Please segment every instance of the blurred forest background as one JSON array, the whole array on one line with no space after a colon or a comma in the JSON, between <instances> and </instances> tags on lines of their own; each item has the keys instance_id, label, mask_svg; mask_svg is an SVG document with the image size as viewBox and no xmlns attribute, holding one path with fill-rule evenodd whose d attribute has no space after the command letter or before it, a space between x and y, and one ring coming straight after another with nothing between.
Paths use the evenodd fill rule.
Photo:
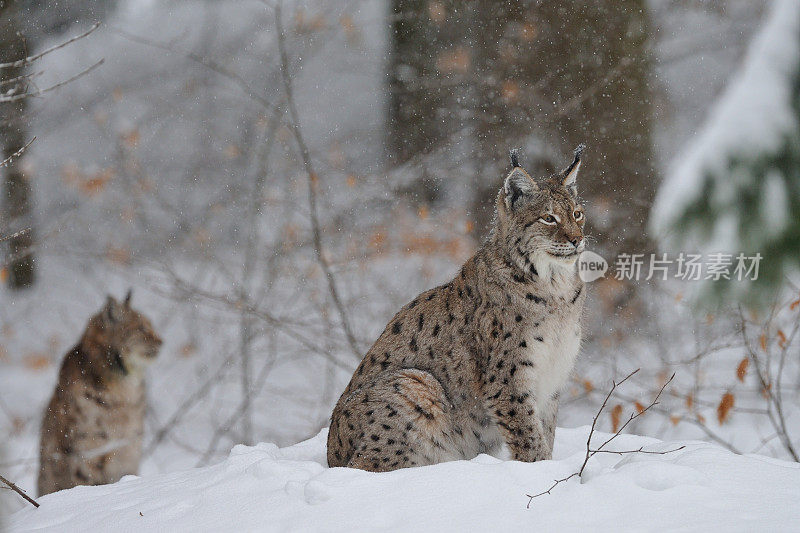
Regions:
<instances>
[{"instance_id":1,"label":"blurred forest background","mask_svg":"<svg viewBox=\"0 0 800 533\"><path fill-rule=\"evenodd\" d=\"M427 288L448 281L488 231L495 195L508 168L507 149L523 147L523 166L540 178L560 168L580 141L588 145L579 185L586 206L590 248L605 257L659 251L659 236L649 231L648 219L659 186L743 63L750 42L769 14L770 2L759 0L582 0L573 2L408 0L274 1L224 0L77 0L61 3L0 0L0 64L0 106L3 159L25 149L2 168L0 341L0 473L30 491L38 469L38 427L64 352L73 345L108 293L119 297L132 286L134 306L150 317L166 344L148 372L148 410L142 475L217 462L236 444L269 441L283 446L310 437L327 425L332 407L361 357L399 307ZM600 424L612 430L676 372L666 398L632 426L632 431L664 438L708 438L732 450L798 460L800 379L798 288L785 281L764 307L731 299L711 313L689 304L690 282L656 281L625 282L608 277L591 284L582 356L558 417L560 427L588 424L613 379L640 367ZM33 62L12 63L67 42ZM0 490L0 500L13 509L22 504Z\"/></svg>"}]
</instances>

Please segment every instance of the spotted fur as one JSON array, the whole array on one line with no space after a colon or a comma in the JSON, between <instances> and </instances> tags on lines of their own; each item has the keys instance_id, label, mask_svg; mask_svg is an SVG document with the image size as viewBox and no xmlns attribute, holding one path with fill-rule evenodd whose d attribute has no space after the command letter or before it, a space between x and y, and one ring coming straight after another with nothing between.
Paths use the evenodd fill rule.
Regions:
<instances>
[{"instance_id":1,"label":"spotted fur","mask_svg":"<svg viewBox=\"0 0 800 533\"><path fill-rule=\"evenodd\" d=\"M79 485L96 485L116 482L124 475L137 474L141 453L145 405L144 368L157 354L162 341L155 332L149 320L130 306L130 292L122 304L110 296L102 310L91 318L79 343L67 353L62 363L56 388L45 412L41 433L38 493L42 495Z\"/></svg>"},{"instance_id":2,"label":"spotted fur","mask_svg":"<svg viewBox=\"0 0 800 533\"><path fill-rule=\"evenodd\" d=\"M566 171L536 182L519 166L512 169L498 195L492 231L486 242L449 283L422 293L396 314L361 362L333 411L328 439L328 465L349 466L375 472L473 457L480 453L497 453L505 443L514 459L527 462L551 458L559 394L572 369L580 346L580 318L587 291L575 272L575 260L584 247L583 210L577 200L576 179L580 164L580 148Z\"/></svg>"}]
</instances>

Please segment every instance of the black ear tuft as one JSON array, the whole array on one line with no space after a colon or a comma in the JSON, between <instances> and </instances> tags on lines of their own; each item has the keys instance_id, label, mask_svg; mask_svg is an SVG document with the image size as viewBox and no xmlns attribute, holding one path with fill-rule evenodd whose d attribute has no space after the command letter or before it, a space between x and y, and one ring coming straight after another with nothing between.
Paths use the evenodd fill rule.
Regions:
<instances>
[{"instance_id":1,"label":"black ear tuft","mask_svg":"<svg viewBox=\"0 0 800 533\"><path fill-rule=\"evenodd\" d=\"M563 171L564 177L570 174L576 166L580 164L582 154L586 147L585 143L581 143L575 148L574 153L574 158L572 163Z\"/></svg>"},{"instance_id":2,"label":"black ear tuft","mask_svg":"<svg viewBox=\"0 0 800 533\"><path fill-rule=\"evenodd\" d=\"M123 304L126 308L130 308L132 296L132 287L127 293L123 302Z\"/></svg>"},{"instance_id":3,"label":"black ear tuft","mask_svg":"<svg viewBox=\"0 0 800 533\"><path fill-rule=\"evenodd\" d=\"M517 148L516 148L509 151L510 160L511 160L512 169L520 167L519 161L519 157L521 149Z\"/></svg>"},{"instance_id":4,"label":"black ear tuft","mask_svg":"<svg viewBox=\"0 0 800 533\"><path fill-rule=\"evenodd\" d=\"M102 316L105 323L110 325L116 323L119 319L119 310L118 308L119 304L113 296L108 295L103 309Z\"/></svg>"},{"instance_id":5,"label":"black ear tuft","mask_svg":"<svg viewBox=\"0 0 800 533\"><path fill-rule=\"evenodd\" d=\"M573 196L577 196L577 190L576 179L580 169L582 152L584 151L585 146L582 142L574 151L574 158L572 162L562 173L562 185L570 191Z\"/></svg>"}]
</instances>

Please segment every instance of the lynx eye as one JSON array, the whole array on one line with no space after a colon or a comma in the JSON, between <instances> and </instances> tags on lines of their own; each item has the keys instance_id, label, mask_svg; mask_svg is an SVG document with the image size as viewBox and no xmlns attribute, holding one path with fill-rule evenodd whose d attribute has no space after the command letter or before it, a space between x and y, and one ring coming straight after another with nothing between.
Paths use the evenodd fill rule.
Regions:
<instances>
[{"instance_id":1,"label":"lynx eye","mask_svg":"<svg viewBox=\"0 0 800 533\"><path fill-rule=\"evenodd\" d=\"M581 221L579 220L583 219L584 215L582 211L576 211L573 213L574 219L577 221Z\"/></svg>"},{"instance_id":2,"label":"lynx eye","mask_svg":"<svg viewBox=\"0 0 800 533\"><path fill-rule=\"evenodd\" d=\"M555 225L557 221L557 219L552 215L549 214L539 219L539 221L547 225Z\"/></svg>"}]
</instances>

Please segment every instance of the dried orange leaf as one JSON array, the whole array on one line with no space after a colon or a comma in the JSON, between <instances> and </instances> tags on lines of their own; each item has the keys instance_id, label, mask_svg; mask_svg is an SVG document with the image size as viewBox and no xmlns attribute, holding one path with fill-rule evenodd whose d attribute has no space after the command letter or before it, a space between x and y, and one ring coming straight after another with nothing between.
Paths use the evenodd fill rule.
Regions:
<instances>
[{"instance_id":1,"label":"dried orange leaf","mask_svg":"<svg viewBox=\"0 0 800 533\"><path fill-rule=\"evenodd\" d=\"M520 89L519 85L516 81L512 80L505 80L502 85L501 91L501 95L503 99L507 102L515 102L518 98L520 93Z\"/></svg>"},{"instance_id":2,"label":"dried orange leaf","mask_svg":"<svg viewBox=\"0 0 800 533\"><path fill-rule=\"evenodd\" d=\"M739 381L743 383L750 363L749 357L744 357L740 362L737 367L736 371L736 375Z\"/></svg>"},{"instance_id":3,"label":"dried orange leaf","mask_svg":"<svg viewBox=\"0 0 800 533\"><path fill-rule=\"evenodd\" d=\"M436 1L428 2L428 14L432 21L438 24L442 23L446 17L446 9L444 5L440 2Z\"/></svg>"},{"instance_id":4,"label":"dried orange leaf","mask_svg":"<svg viewBox=\"0 0 800 533\"><path fill-rule=\"evenodd\" d=\"M677 426L681 419L681 417L677 415L672 415L669 417L671 422L674 426Z\"/></svg>"},{"instance_id":5,"label":"dried orange leaf","mask_svg":"<svg viewBox=\"0 0 800 533\"><path fill-rule=\"evenodd\" d=\"M320 31L326 27L326 22L324 16L321 14L313 14L307 15L305 11L299 9L295 14L295 32L298 34L308 34Z\"/></svg>"},{"instance_id":6,"label":"dried orange leaf","mask_svg":"<svg viewBox=\"0 0 800 533\"><path fill-rule=\"evenodd\" d=\"M8 271L7 267L4 267L0 268L0 283L4 283L7 281L8 277Z\"/></svg>"},{"instance_id":7,"label":"dried orange leaf","mask_svg":"<svg viewBox=\"0 0 800 533\"><path fill-rule=\"evenodd\" d=\"M224 156L229 159L234 159L240 156L242 153L241 149L237 145L233 144L228 144L223 150Z\"/></svg>"},{"instance_id":8,"label":"dried orange leaf","mask_svg":"<svg viewBox=\"0 0 800 533\"><path fill-rule=\"evenodd\" d=\"M685 400L685 404L687 409L690 410L693 408L694 401L693 396L693 394L689 393L691 394L688 394Z\"/></svg>"},{"instance_id":9,"label":"dried orange leaf","mask_svg":"<svg viewBox=\"0 0 800 533\"><path fill-rule=\"evenodd\" d=\"M77 184L78 189L87 196L92 197L103 191L108 183L114 175L114 171L110 168L106 168L93 174L86 178L80 180Z\"/></svg>"},{"instance_id":10,"label":"dried orange leaf","mask_svg":"<svg viewBox=\"0 0 800 533\"><path fill-rule=\"evenodd\" d=\"M699 413L697 413L696 417L697 421L701 424L705 424L705 417Z\"/></svg>"},{"instance_id":11,"label":"dried orange leaf","mask_svg":"<svg viewBox=\"0 0 800 533\"><path fill-rule=\"evenodd\" d=\"M133 149L138 145L140 138L139 130L135 128L121 134L121 138L124 144L129 148Z\"/></svg>"},{"instance_id":12,"label":"dried orange leaf","mask_svg":"<svg viewBox=\"0 0 800 533\"><path fill-rule=\"evenodd\" d=\"M612 432L617 432L619 428L620 424L620 418L624 407L620 404L614 406L611 412Z\"/></svg>"},{"instance_id":13,"label":"dried orange leaf","mask_svg":"<svg viewBox=\"0 0 800 533\"><path fill-rule=\"evenodd\" d=\"M28 368L32 370L41 370L48 367L50 364L50 359L46 355L38 353L33 353L25 356L24 361L24 365Z\"/></svg>"},{"instance_id":14,"label":"dried orange leaf","mask_svg":"<svg viewBox=\"0 0 800 533\"><path fill-rule=\"evenodd\" d=\"M520 36L524 41L528 42L532 42L535 38L538 33L538 30L534 24L527 22L519 29Z\"/></svg>"},{"instance_id":15,"label":"dried orange leaf","mask_svg":"<svg viewBox=\"0 0 800 533\"><path fill-rule=\"evenodd\" d=\"M645 411L645 406L638 401L635 401L634 405L638 413L640 413L640 414Z\"/></svg>"},{"instance_id":16,"label":"dried orange leaf","mask_svg":"<svg viewBox=\"0 0 800 533\"><path fill-rule=\"evenodd\" d=\"M796 300L790 304L790 310L794 311L795 310L800 306L800 299Z\"/></svg>"},{"instance_id":17,"label":"dried orange leaf","mask_svg":"<svg viewBox=\"0 0 800 533\"><path fill-rule=\"evenodd\" d=\"M728 420L731 411L734 406L734 397L732 393L726 392L722 397L720 402L717 408L717 418L720 424L724 423Z\"/></svg>"},{"instance_id":18,"label":"dried orange leaf","mask_svg":"<svg viewBox=\"0 0 800 533\"><path fill-rule=\"evenodd\" d=\"M380 249L385 245L387 238L386 234L380 231L375 231L377 232L373 233L370 239L370 246Z\"/></svg>"},{"instance_id":19,"label":"dried orange leaf","mask_svg":"<svg viewBox=\"0 0 800 533\"><path fill-rule=\"evenodd\" d=\"M187 342L180 347L180 355L183 357L190 357L196 353L196 348L195 344L191 342Z\"/></svg>"},{"instance_id":20,"label":"dried orange leaf","mask_svg":"<svg viewBox=\"0 0 800 533\"><path fill-rule=\"evenodd\" d=\"M20 417L15 416L12 420L12 434L16 435L20 435L24 429L27 424L26 420Z\"/></svg>"},{"instance_id":21,"label":"dried orange leaf","mask_svg":"<svg viewBox=\"0 0 800 533\"><path fill-rule=\"evenodd\" d=\"M121 265L125 265L130 264L131 258L131 253L129 249L125 247L116 247L111 245L107 247L105 256L107 261L111 263Z\"/></svg>"},{"instance_id":22,"label":"dried orange leaf","mask_svg":"<svg viewBox=\"0 0 800 533\"><path fill-rule=\"evenodd\" d=\"M778 339L780 348L782 349L784 348L786 344L787 338L783 331L779 329L777 332Z\"/></svg>"},{"instance_id":23,"label":"dried orange leaf","mask_svg":"<svg viewBox=\"0 0 800 533\"><path fill-rule=\"evenodd\" d=\"M592 382L588 379L584 379L582 383L585 391L586 393L590 393L594 390L594 386Z\"/></svg>"},{"instance_id":24,"label":"dried orange leaf","mask_svg":"<svg viewBox=\"0 0 800 533\"><path fill-rule=\"evenodd\" d=\"M759 339L760 346L763 351L766 351L767 347L767 339L766 334L762 334Z\"/></svg>"},{"instance_id":25,"label":"dried orange leaf","mask_svg":"<svg viewBox=\"0 0 800 533\"><path fill-rule=\"evenodd\" d=\"M445 74L452 73L465 73L470 69L471 63L471 57L470 50L462 45L446 51L439 54L436 58L436 67L438 71Z\"/></svg>"},{"instance_id":26,"label":"dried orange leaf","mask_svg":"<svg viewBox=\"0 0 800 533\"><path fill-rule=\"evenodd\" d=\"M351 16L347 14L345 14L340 17L339 22L342 28L348 44L354 46L361 44L362 40L362 35L357 25Z\"/></svg>"}]
</instances>

